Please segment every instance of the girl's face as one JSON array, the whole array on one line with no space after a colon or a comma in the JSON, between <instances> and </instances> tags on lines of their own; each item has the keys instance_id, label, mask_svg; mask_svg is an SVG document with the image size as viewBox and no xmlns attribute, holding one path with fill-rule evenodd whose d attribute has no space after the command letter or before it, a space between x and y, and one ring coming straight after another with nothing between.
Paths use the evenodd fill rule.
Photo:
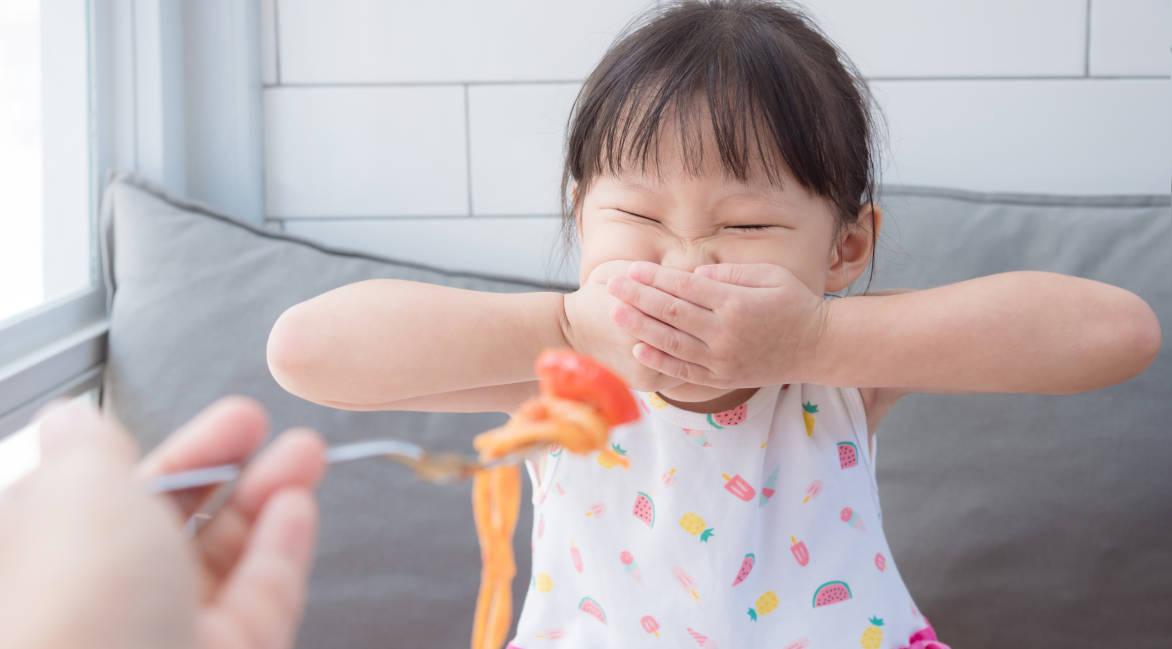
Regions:
<instances>
[{"instance_id":1,"label":"girl's face","mask_svg":"<svg viewBox=\"0 0 1172 649\"><path fill-rule=\"evenodd\" d=\"M597 265L614 260L649 261L690 272L699 265L722 263L769 263L785 267L818 295L846 286L829 275L837 256L835 219L829 201L808 192L792 178L782 164L781 188L769 184L759 163L753 163L748 181L743 183L723 173L710 127L703 143L701 173L692 175L685 171L678 135L665 133L659 140L658 164L662 179L651 168L645 175L636 168L618 175L601 174L591 182L577 219L581 253L580 282L584 282Z\"/></svg>"}]
</instances>

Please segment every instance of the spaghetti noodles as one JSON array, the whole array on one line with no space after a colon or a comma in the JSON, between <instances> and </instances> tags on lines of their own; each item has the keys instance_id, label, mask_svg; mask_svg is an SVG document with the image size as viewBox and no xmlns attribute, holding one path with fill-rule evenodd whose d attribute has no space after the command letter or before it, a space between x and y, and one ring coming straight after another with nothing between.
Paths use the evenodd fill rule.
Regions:
<instances>
[{"instance_id":1,"label":"spaghetti noodles","mask_svg":"<svg viewBox=\"0 0 1172 649\"><path fill-rule=\"evenodd\" d=\"M505 425L476 436L474 445L483 460L492 460L538 445L559 445L573 453L584 454L596 451L618 457L607 445L610 428L636 420L639 415L636 403L622 380L594 360L567 350L548 350L540 355L535 365L540 385L540 395L522 404ZM481 550L482 569L471 643L472 649L500 649L512 619L511 585L516 569L512 548L512 540L520 507L521 486L520 469L514 464L480 471L474 478L472 491L474 519Z\"/></svg>"}]
</instances>

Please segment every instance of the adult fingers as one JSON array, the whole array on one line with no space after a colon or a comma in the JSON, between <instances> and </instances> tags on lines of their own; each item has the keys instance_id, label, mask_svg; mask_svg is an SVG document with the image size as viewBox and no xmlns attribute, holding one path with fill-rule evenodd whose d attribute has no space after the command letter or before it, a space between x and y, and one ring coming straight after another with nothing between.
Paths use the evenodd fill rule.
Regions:
<instances>
[{"instance_id":1,"label":"adult fingers","mask_svg":"<svg viewBox=\"0 0 1172 649\"><path fill-rule=\"evenodd\" d=\"M292 645L303 611L317 525L317 508L310 491L300 488L287 488L273 495L262 508L246 549L201 623L202 645L206 647L242 649L286 649Z\"/></svg>"},{"instance_id":2,"label":"adult fingers","mask_svg":"<svg viewBox=\"0 0 1172 649\"><path fill-rule=\"evenodd\" d=\"M318 434L306 429L293 429L282 434L250 463L243 474L231 499L212 520L207 523L198 536L198 548L209 578L209 594L231 571L239 559L258 515L272 496L282 490L292 488L313 489L323 475L325 446Z\"/></svg>"},{"instance_id":3,"label":"adult fingers","mask_svg":"<svg viewBox=\"0 0 1172 649\"><path fill-rule=\"evenodd\" d=\"M208 406L164 441L139 464L137 472L140 477L147 478L197 468L226 464L238 464L243 462L263 444L268 430L268 417L260 403L245 397L234 396L223 398ZM212 491L213 487L179 491L171 495L183 518L190 516Z\"/></svg>"},{"instance_id":4,"label":"adult fingers","mask_svg":"<svg viewBox=\"0 0 1172 649\"><path fill-rule=\"evenodd\" d=\"M41 411L38 429L41 463L47 464L59 461L75 453L84 453L88 459L103 461L117 467L132 465L138 454L137 444L115 421L102 415L95 406L84 399L76 399L68 402L54 402Z\"/></svg>"}]
</instances>

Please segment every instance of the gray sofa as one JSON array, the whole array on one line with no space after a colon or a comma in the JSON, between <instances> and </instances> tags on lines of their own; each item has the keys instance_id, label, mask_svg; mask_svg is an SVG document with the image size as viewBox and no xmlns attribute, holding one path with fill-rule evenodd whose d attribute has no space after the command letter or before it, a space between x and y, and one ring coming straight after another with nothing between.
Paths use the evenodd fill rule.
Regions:
<instances>
[{"instance_id":1,"label":"gray sofa","mask_svg":"<svg viewBox=\"0 0 1172 649\"><path fill-rule=\"evenodd\" d=\"M882 425L878 464L886 527L896 558L921 608L953 647L1172 647L1172 344L1167 344L1148 373L1121 386L1073 397L914 395L897 406ZM266 370L264 348L270 326L286 307L336 286L372 277L396 277L492 291L549 290L539 282L456 273L323 247L315 243L258 229L160 194L132 179L120 178L105 191L102 225L103 267L110 284L111 328L102 402L150 447L216 397L235 392L257 397L271 409L275 429L309 424L334 443L382 435L403 436L441 449L466 450L473 433L501 422L502 416L343 412L311 405L280 390ZM394 466L372 463L347 466L327 475L321 490L322 531L299 648L310 649L466 646L479 567L466 488L422 485ZM886 187L880 196L889 225L880 242L874 288L930 286L994 272L1025 268L1052 270L1107 281L1137 292L1155 306L1167 334L1172 318L1172 219L1168 197L1083 197L992 195L926 188ZM530 520L526 511L517 532L518 602L528 588L527 543Z\"/></svg>"}]
</instances>

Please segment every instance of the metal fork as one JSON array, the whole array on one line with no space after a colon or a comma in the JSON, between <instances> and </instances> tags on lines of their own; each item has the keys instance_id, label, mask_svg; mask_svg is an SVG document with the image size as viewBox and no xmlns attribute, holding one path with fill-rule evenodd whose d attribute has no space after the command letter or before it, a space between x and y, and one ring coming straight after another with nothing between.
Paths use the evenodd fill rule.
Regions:
<instances>
[{"instance_id":1,"label":"metal fork","mask_svg":"<svg viewBox=\"0 0 1172 649\"><path fill-rule=\"evenodd\" d=\"M521 462L535 450L510 454L488 462L482 462L475 457L454 453L432 453L415 444L395 439L377 439L329 447L326 452L326 463L331 465L366 459L381 458L395 461L410 467L419 478L438 484L449 484L473 477L478 471ZM158 476L151 480L148 488L151 493L175 492L216 485L220 485L207 500L203 508L187 521L188 536L194 536L227 502L243 470L243 465L226 464Z\"/></svg>"}]
</instances>

